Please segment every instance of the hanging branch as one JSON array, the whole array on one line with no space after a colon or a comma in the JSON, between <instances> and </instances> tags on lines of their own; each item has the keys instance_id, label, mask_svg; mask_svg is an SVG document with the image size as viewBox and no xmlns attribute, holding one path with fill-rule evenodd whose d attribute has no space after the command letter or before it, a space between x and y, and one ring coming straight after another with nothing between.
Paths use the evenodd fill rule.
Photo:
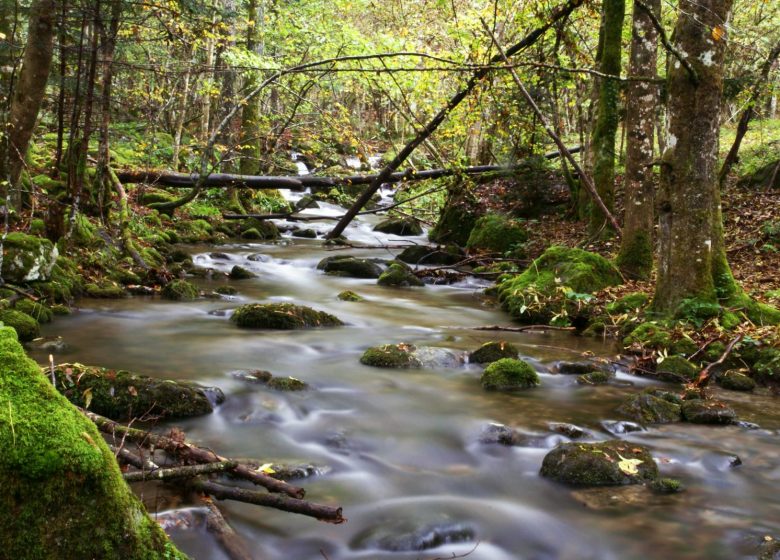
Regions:
<instances>
[{"instance_id":1,"label":"hanging branch","mask_svg":"<svg viewBox=\"0 0 780 560\"><path fill-rule=\"evenodd\" d=\"M621 229L617 221L600 197L590 176L584 171L560 138L551 127L548 121L523 84L514 69L509 69L510 73L516 85L552 140L566 159L572 166L578 174L582 183L596 204L613 227L618 237L621 235ZM501 57L504 61L508 62L508 55L501 47L492 31L483 20L482 23L483 27L492 40L499 52Z\"/></svg>"},{"instance_id":2,"label":"hanging branch","mask_svg":"<svg viewBox=\"0 0 780 560\"><path fill-rule=\"evenodd\" d=\"M340 236L348 225L362 208L397 169L401 166L417 147L433 134L446 118L449 113L455 109L488 74L491 70L485 69L478 69L471 77L464 87L449 100L445 107L441 109L427 125L420 130L417 134L383 169L356 201L331 232L326 235L330 239ZM565 4L560 5L554 9L548 21L544 23L506 51L506 56L511 56L536 43L543 34L558 21L568 16L573 10L581 5L584 0L570 0ZM491 64L501 61L504 58L497 55L490 59Z\"/></svg>"}]
</instances>

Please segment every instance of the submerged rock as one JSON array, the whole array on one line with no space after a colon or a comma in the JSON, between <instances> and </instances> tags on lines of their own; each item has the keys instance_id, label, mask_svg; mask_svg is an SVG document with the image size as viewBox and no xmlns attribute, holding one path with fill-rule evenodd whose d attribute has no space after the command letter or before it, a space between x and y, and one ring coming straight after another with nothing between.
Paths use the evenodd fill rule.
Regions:
<instances>
[{"instance_id":1,"label":"submerged rock","mask_svg":"<svg viewBox=\"0 0 780 560\"><path fill-rule=\"evenodd\" d=\"M423 367L436 368L452 368L461 366L464 361L464 356L449 349L437 347L424 346L418 347L413 351L413 356L420 362Z\"/></svg>"},{"instance_id":2,"label":"submerged rock","mask_svg":"<svg viewBox=\"0 0 780 560\"><path fill-rule=\"evenodd\" d=\"M288 303L269 303L267 304L249 304L238 307L231 316L231 321L241 328L271 329L286 330L320 327L339 326L344 324L341 320L330 314L307 307Z\"/></svg>"},{"instance_id":3,"label":"submerged rock","mask_svg":"<svg viewBox=\"0 0 780 560\"><path fill-rule=\"evenodd\" d=\"M414 523L410 520L401 520L394 522L384 523L378 527L369 529L356 537L352 544L355 549L366 550L376 549L395 552L422 551L437 548L446 544L466 542L473 542L476 538L476 529L468 523L458 522L429 523L421 526Z\"/></svg>"},{"instance_id":4,"label":"submerged rock","mask_svg":"<svg viewBox=\"0 0 780 560\"><path fill-rule=\"evenodd\" d=\"M601 424L610 434L621 434L637 432L646 430L640 425L634 422L620 421L606 420L601 422Z\"/></svg>"},{"instance_id":5,"label":"submerged rock","mask_svg":"<svg viewBox=\"0 0 780 560\"><path fill-rule=\"evenodd\" d=\"M483 372L480 381L484 389L491 390L501 390L503 391L532 388L540 384L539 376L532 366L525 361L511 358L504 358L490 364Z\"/></svg>"},{"instance_id":6,"label":"submerged rock","mask_svg":"<svg viewBox=\"0 0 780 560\"><path fill-rule=\"evenodd\" d=\"M548 425L552 431L562 434L571 439L579 439L589 435L587 431L573 424L552 422Z\"/></svg>"},{"instance_id":7,"label":"submerged rock","mask_svg":"<svg viewBox=\"0 0 780 560\"><path fill-rule=\"evenodd\" d=\"M609 486L637 484L656 479L658 475L658 469L647 447L641 445L620 440L612 440L601 443L565 443L558 446L545 456L540 472L541 476L563 483L580 486Z\"/></svg>"},{"instance_id":8,"label":"submerged rock","mask_svg":"<svg viewBox=\"0 0 780 560\"><path fill-rule=\"evenodd\" d=\"M250 271L245 268L238 265L234 265L229 273L229 277L234 280L238 280L255 278L257 275Z\"/></svg>"},{"instance_id":9,"label":"submerged rock","mask_svg":"<svg viewBox=\"0 0 780 560\"><path fill-rule=\"evenodd\" d=\"M293 231L292 234L293 237L313 239L317 239L317 233L314 229L309 228Z\"/></svg>"},{"instance_id":10,"label":"submerged rock","mask_svg":"<svg viewBox=\"0 0 780 560\"><path fill-rule=\"evenodd\" d=\"M617 410L619 412L643 424L657 424L677 422L681 420L682 416L681 408L682 400L677 396L670 393L653 389L647 389L637 394L629 395Z\"/></svg>"},{"instance_id":11,"label":"submerged rock","mask_svg":"<svg viewBox=\"0 0 780 560\"><path fill-rule=\"evenodd\" d=\"M55 366L56 387L66 398L74 404L115 420L123 420L148 415L162 419L198 416L208 414L214 410L212 400L218 404L224 401L224 395L220 389L201 386L198 383L160 379L135 374L126 371L87 366L76 363L66 363ZM51 369L47 366L42 368L43 374L49 376Z\"/></svg>"},{"instance_id":12,"label":"submerged rock","mask_svg":"<svg viewBox=\"0 0 780 560\"><path fill-rule=\"evenodd\" d=\"M615 376L614 372L604 370L600 370L582 375L579 375L576 380L579 385L599 385L608 384Z\"/></svg>"},{"instance_id":13,"label":"submerged rock","mask_svg":"<svg viewBox=\"0 0 780 560\"><path fill-rule=\"evenodd\" d=\"M733 424L737 419L736 412L722 401L710 400L688 400L682 403L682 415L685 421L700 424Z\"/></svg>"},{"instance_id":14,"label":"submerged rock","mask_svg":"<svg viewBox=\"0 0 780 560\"><path fill-rule=\"evenodd\" d=\"M397 263L392 263L388 269L379 276L377 283L384 286L407 287L418 287L425 285L411 270L404 265Z\"/></svg>"},{"instance_id":15,"label":"submerged rock","mask_svg":"<svg viewBox=\"0 0 780 560\"><path fill-rule=\"evenodd\" d=\"M327 274L347 277L371 279L375 278L379 278L382 273L382 267L372 261L345 255L333 256L322 259L317 265L317 269L322 270Z\"/></svg>"},{"instance_id":16,"label":"submerged rock","mask_svg":"<svg viewBox=\"0 0 780 560\"><path fill-rule=\"evenodd\" d=\"M0 402L4 403L5 415L0 423L0 484L0 540L3 558L28 559L61 558L121 558L127 560L155 559L187 560L168 540L161 528L147 515L142 505L124 482L116 461L95 425L56 392L35 363L26 357L12 329L2 328L0 332Z\"/></svg>"},{"instance_id":17,"label":"submerged rock","mask_svg":"<svg viewBox=\"0 0 780 560\"><path fill-rule=\"evenodd\" d=\"M472 363L477 363L481 364L494 362L503 358L517 358L519 351L514 345L502 340L500 341L493 341L485 343L478 349L469 355L469 361Z\"/></svg>"},{"instance_id":18,"label":"submerged rock","mask_svg":"<svg viewBox=\"0 0 780 560\"><path fill-rule=\"evenodd\" d=\"M416 220L409 218L392 217L382 221L373 228L373 231L389 234L393 234L401 236L417 236L422 234L423 232L422 228Z\"/></svg>"}]
</instances>

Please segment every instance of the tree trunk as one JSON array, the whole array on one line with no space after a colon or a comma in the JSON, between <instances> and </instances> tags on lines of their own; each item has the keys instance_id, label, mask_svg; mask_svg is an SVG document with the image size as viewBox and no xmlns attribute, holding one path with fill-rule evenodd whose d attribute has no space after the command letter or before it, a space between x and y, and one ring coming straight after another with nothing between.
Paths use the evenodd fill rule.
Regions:
<instances>
[{"instance_id":1,"label":"tree trunk","mask_svg":"<svg viewBox=\"0 0 780 560\"><path fill-rule=\"evenodd\" d=\"M13 204L17 209L21 209L22 195L19 180L24 164L24 160L43 98L53 56L53 42L55 27L55 16L57 4L55 0L35 0L30 9L27 43L22 67L14 91L9 114L7 140L0 149L6 153L0 153L0 177L7 180Z\"/></svg>"},{"instance_id":2,"label":"tree trunk","mask_svg":"<svg viewBox=\"0 0 780 560\"><path fill-rule=\"evenodd\" d=\"M665 152L662 159L659 196L659 246L658 277L653 305L658 312L672 313L684 299L691 298L712 302L731 296L737 291L725 255L717 173L717 163L720 109L724 70L723 65L726 43L726 27L733 0L680 0L679 17L673 36L675 45L695 70L698 80L676 60L670 63L668 82L668 129Z\"/></svg>"},{"instance_id":3,"label":"tree trunk","mask_svg":"<svg viewBox=\"0 0 780 560\"><path fill-rule=\"evenodd\" d=\"M603 77L600 81L597 114L593 127L591 138L591 147L593 155L593 179L597 192L611 213L614 208L614 188L615 144L619 118L618 101L620 89L620 81ZM621 40L625 9L625 0L603 0L603 42L601 46L601 56L599 70L603 74L619 76L621 68ZM590 211L590 231L593 235L605 227L609 228L604 213L591 204Z\"/></svg>"},{"instance_id":4,"label":"tree trunk","mask_svg":"<svg viewBox=\"0 0 780 560\"><path fill-rule=\"evenodd\" d=\"M243 109L240 136L241 150L240 175L258 175L260 170L261 143L259 134L260 126L260 100L258 95L247 103ZM247 35L247 50L260 54L263 54L262 34L264 13L261 0L249 0L247 17L252 23L248 24ZM246 81L246 90L250 91L256 88L259 83L258 77L251 71Z\"/></svg>"},{"instance_id":5,"label":"tree trunk","mask_svg":"<svg viewBox=\"0 0 780 560\"><path fill-rule=\"evenodd\" d=\"M628 86L626 101L626 133L628 137L624 181L625 211L621 247L617 262L621 270L630 278L648 279L652 270L653 259L654 193L653 179L654 127L659 93L657 84L649 81L631 81ZM633 24L629 71L629 77L655 78L657 59L657 32L648 14L635 2L633 10ZM659 20L661 8L660 0L648 0L647 5Z\"/></svg>"}]
</instances>

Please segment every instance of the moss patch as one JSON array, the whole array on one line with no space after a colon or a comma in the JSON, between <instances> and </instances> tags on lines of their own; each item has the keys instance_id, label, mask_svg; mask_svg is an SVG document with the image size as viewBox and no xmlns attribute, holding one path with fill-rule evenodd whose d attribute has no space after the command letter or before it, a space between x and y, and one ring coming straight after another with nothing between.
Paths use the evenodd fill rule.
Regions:
<instances>
[{"instance_id":1,"label":"moss patch","mask_svg":"<svg viewBox=\"0 0 780 560\"><path fill-rule=\"evenodd\" d=\"M544 477L560 482L577 486L613 486L644 483L658 478L658 469L647 447L618 440L599 443L565 443L558 446L545 456L540 473Z\"/></svg>"},{"instance_id":2,"label":"moss patch","mask_svg":"<svg viewBox=\"0 0 780 560\"><path fill-rule=\"evenodd\" d=\"M718 376L716 380L719 385L725 389L736 391L751 391L757 386L753 379L741 372L736 370L729 370L722 375Z\"/></svg>"},{"instance_id":3,"label":"moss patch","mask_svg":"<svg viewBox=\"0 0 780 560\"><path fill-rule=\"evenodd\" d=\"M333 315L306 307L288 303L273 303L269 304L249 304L238 307L230 318L238 327L247 328L289 330L307 328L337 326L343 325L342 321Z\"/></svg>"},{"instance_id":4,"label":"moss patch","mask_svg":"<svg viewBox=\"0 0 780 560\"><path fill-rule=\"evenodd\" d=\"M397 263L392 263L386 271L381 274L378 279L377 284L384 286L401 287L420 287L425 284L408 268L404 265Z\"/></svg>"},{"instance_id":5,"label":"moss patch","mask_svg":"<svg viewBox=\"0 0 780 560\"><path fill-rule=\"evenodd\" d=\"M366 350L360 359L360 363L370 366L384 368L396 368L405 369L422 367L421 362L412 354L416 349L414 345L410 345L403 343L398 344L389 344L370 348Z\"/></svg>"},{"instance_id":6,"label":"moss patch","mask_svg":"<svg viewBox=\"0 0 780 560\"><path fill-rule=\"evenodd\" d=\"M337 298L342 301L356 302L360 301L364 301L363 297L354 292L349 290L341 291L337 296Z\"/></svg>"},{"instance_id":7,"label":"moss patch","mask_svg":"<svg viewBox=\"0 0 780 560\"><path fill-rule=\"evenodd\" d=\"M469 355L469 361L473 363L477 363L481 364L494 362L504 358L517 358L519 351L515 346L505 341L492 341L484 344L478 349Z\"/></svg>"},{"instance_id":8,"label":"moss patch","mask_svg":"<svg viewBox=\"0 0 780 560\"><path fill-rule=\"evenodd\" d=\"M51 322L53 315L52 310L45 306L28 299L20 299L15 304L14 309L30 316L40 323L45 324Z\"/></svg>"},{"instance_id":9,"label":"moss patch","mask_svg":"<svg viewBox=\"0 0 780 560\"><path fill-rule=\"evenodd\" d=\"M525 361L512 358L503 358L494 362L487 366L482 375L480 381L484 389L491 390L506 390L525 389L534 387L540 384L539 376L532 366Z\"/></svg>"},{"instance_id":10,"label":"moss patch","mask_svg":"<svg viewBox=\"0 0 780 560\"><path fill-rule=\"evenodd\" d=\"M40 336L40 328L38 322L32 317L20 311L14 310L4 310L0 312L0 322L6 326L13 328L16 332L20 341L24 342L28 342Z\"/></svg>"},{"instance_id":11,"label":"moss patch","mask_svg":"<svg viewBox=\"0 0 780 560\"><path fill-rule=\"evenodd\" d=\"M197 288L192 284L185 280L175 280L165 285L161 291L161 296L165 299L176 301L190 301L196 299L199 295Z\"/></svg>"},{"instance_id":12,"label":"moss patch","mask_svg":"<svg viewBox=\"0 0 780 560\"><path fill-rule=\"evenodd\" d=\"M680 356L671 356L664 359L656 368L658 372L664 372L676 377L679 381L686 382L694 380L698 374L700 370L697 366L688 360Z\"/></svg>"},{"instance_id":13,"label":"moss patch","mask_svg":"<svg viewBox=\"0 0 780 560\"><path fill-rule=\"evenodd\" d=\"M473 251L479 251L503 254L512 251L515 256L520 256L524 253L520 246L528 240L528 232L517 222L499 214L488 214L478 219L473 228L466 244L467 248Z\"/></svg>"},{"instance_id":14,"label":"moss patch","mask_svg":"<svg viewBox=\"0 0 780 560\"><path fill-rule=\"evenodd\" d=\"M416 220L408 218L392 217L381 222L374 227L373 231L389 234L393 234L401 236L414 236L421 235L423 232L422 228Z\"/></svg>"}]
</instances>

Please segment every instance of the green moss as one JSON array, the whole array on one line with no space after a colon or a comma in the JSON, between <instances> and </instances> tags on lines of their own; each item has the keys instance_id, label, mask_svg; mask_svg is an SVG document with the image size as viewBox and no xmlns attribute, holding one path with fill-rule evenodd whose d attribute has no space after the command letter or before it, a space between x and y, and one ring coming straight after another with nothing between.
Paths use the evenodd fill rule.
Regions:
<instances>
[{"instance_id":1,"label":"green moss","mask_svg":"<svg viewBox=\"0 0 780 560\"><path fill-rule=\"evenodd\" d=\"M611 302L606 305L606 309L609 313L618 314L627 313L640 310L646 306L649 301L649 297L647 294L640 292L634 292L626 295L613 302Z\"/></svg>"},{"instance_id":2,"label":"green moss","mask_svg":"<svg viewBox=\"0 0 780 560\"><path fill-rule=\"evenodd\" d=\"M634 231L630 237L626 236L621 244L620 251L616 259L616 264L627 277L635 279L646 280L650 278L654 259L652 238L646 231Z\"/></svg>"},{"instance_id":3,"label":"green moss","mask_svg":"<svg viewBox=\"0 0 780 560\"><path fill-rule=\"evenodd\" d=\"M102 240L98 237L97 228L87 217L80 213L77 213L73 225L71 238L78 247L93 248L102 245Z\"/></svg>"},{"instance_id":4,"label":"green moss","mask_svg":"<svg viewBox=\"0 0 780 560\"><path fill-rule=\"evenodd\" d=\"M196 299L199 295L198 289L188 281L184 280L175 280L165 285L161 291L161 296L165 299L176 301L190 301Z\"/></svg>"},{"instance_id":5,"label":"green moss","mask_svg":"<svg viewBox=\"0 0 780 560\"><path fill-rule=\"evenodd\" d=\"M136 197L139 204L146 206L157 203L166 203L176 201L176 197L169 193L161 190L149 189L147 188Z\"/></svg>"},{"instance_id":6,"label":"green moss","mask_svg":"<svg viewBox=\"0 0 780 560\"><path fill-rule=\"evenodd\" d=\"M113 283L104 283L100 285L93 283L85 285L85 292L89 297L101 299L120 299L126 297L127 293L124 288Z\"/></svg>"},{"instance_id":7,"label":"green moss","mask_svg":"<svg viewBox=\"0 0 780 560\"><path fill-rule=\"evenodd\" d=\"M288 303L273 303L271 304L248 304L237 308L231 317L232 321L242 328L275 329L285 330L318 327L339 326L344 323L336 317L327 313L309 308Z\"/></svg>"},{"instance_id":8,"label":"green moss","mask_svg":"<svg viewBox=\"0 0 780 560\"><path fill-rule=\"evenodd\" d=\"M124 482L115 460L95 426L53 389L36 364L25 356L12 329L0 329L0 449L0 480L4 489L0 494L0 546L5 557L23 559L64 558L100 558L106 560L129 560L186 559L170 543L159 526L150 519Z\"/></svg>"},{"instance_id":9,"label":"green moss","mask_svg":"<svg viewBox=\"0 0 780 560\"><path fill-rule=\"evenodd\" d=\"M309 385L304 381L291 377L278 377L274 376L267 382L267 386L272 389L282 391L300 391L308 389Z\"/></svg>"},{"instance_id":10,"label":"green moss","mask_svg":"<svg viewBox=\"0 0 780 560\"><path fill-rule=\"evenodd\" d=\"M679 377L683 382L692 381L698 374L701 369L688 360L680 356L669 356L657 365L657 371L661 371L673 374L673 375Z\"/></svg>"},{"instance_id":11,"label":"green moss","mask_svg":"<svg viewBox=\"0 0 780 560\"><path fill-rule=\"evenodd\" d=\"M364 299L363 297L354 292L349 290L341 291L337 296L338 300L353 302L363 301Z\"/></svg>"},{"instance_id":12,"label":"green moss","mask_svg":"<svg viewBox=\"0 0 780 560\"><path fill-rule=\"evenodd\" d=\"M671 335L666 328L654 322L647 322L639 325L626 337L622 340L625 347L636 345L642 348L655 349L667 348L671 343Z\"/></svg>"},{"instance_id":13,"label":"green moss","mask_svg":"<svg viewBox=\"0 0 780 560\"><path fill-rule=\"evenodd\" d=\"M694 325L700 327L706 322L720 316L723 308L717 303L694 298L690 298L683 300L674 312L674 317Z\"/></svg>"},{"instance_id":14,"label":"green moss","mask_svg":"<svg viewBox=\"0 0 780 560\"><path fill-rule=\"evenodd\" d=\"M349 277L370 279L379 277L382 273L382 268L377 264L367 259L363 259L345 255L338 255L324 258L317 265L317 270L323 270L326 274Z\"/></svg>"},{"instance_id":15,"label":"green moss","mask_svg":"<svg viewBox=\"0 0 780 560\"><path fill-rule=\"evenodd\" d=\"M281 235L277 227L274 223L267 220L258 220L253 218L243 221L241 237L245 239L261 240L272 240L280 238Z\"/></svg>"},{"instance_id":16,"label":"green moss","mask_svg":"<svg viewBox=\"0 0 780 560\"><path fill-rule=\"evenodd\" d=\"M503 358L517 358L519 351L515 346L505 341L492 341L484 344L478 349L469 355L469 361L473 363L479 363L479 364L495 362Z\"/></svg>"},{"instance_id":17,"label":"green moss","mask_svg":"<svg viewBox=\"0 0 780 560\"><path fill-rule=\"evenodd\" d=\"M48 281L51 277L53 269L59 252L48 239L38 237L18 232L11 232L4 238L3 245L2 277L6 282L19 284L36 281Z\"/></svg>"},{"instance_id":18,"label":"green moss","mask_svg":"<svg viewBox=\"0 0 780 560\"><path fill-rule=\"evenodd\" d=\"M671 494L683 492L684 490L682 483L678 480L670 478L660 478L653 481L648 485L651 490L652 491L657 494Z\"/></svg>"},{"instance_id":19,"label":"green moss","mask_svg":"<svg viewBox=\"0 0 780 560\"><path fill-rule=\"evenodd\" d=\"M734 312L742 314L755 324L760 326L771 325L780 325L780 310L771 306L757 301L749 297L747 294L740 292L728 299L725 304L728 307Z\"/></svg>"},{"instance_id":20,"label":"green moss","mask_svg":"<svg viewBox=\"0 0 780 560\"><path fill-rule=\"evenodd\" d=\"M32 317L18 310L4 310L0 312L0 323L15 330L19 339L23 342L28 342L40 336L40 327L37 321Z\"/></svg>"},{"instance_id":21,"label":"green moss","mask_svg":"<svg viewBox=\"0 0 780 560\"><path fill-rule=\"evenodd\" d=\"M404 265L397 263L392 263L387 270L382 273L379 277L377 283L383 286L408 287L419 287L425 284L408 268Z\"/></svg>"},{"instance_id":22,"label":"green moss","mask_svg":"<svg viewBox=\"0 0 780 560\"><path fill-rule=\"evenodd\" d=\"M764 381L776 381L780 379L780 349L769 348L759 352L758 358L751 368L754 377Z\"/></svg>"},{"instance_id":23,"label":"green moss","mask_svg":"<svg viewBox=\"0 0 780 560\"><path fill-rule=\"evenodd\" d=\"M469 190L469 184L457 177L447 191L447 198L436 225L429 233L429 240L440 243L453 243L459 246L465 246L472 230L479 216L478 208L479 208L478 200Z\"/></svg>"},{"instance_id":24,"label":"green moss","mask_svg":"<svg viewBox=\"0 0 780 560\"><path fill-rule=\"evenodd\" d=\"M419 265L417 264L443 265L447 266L456 264L465 258L463 253L458 246L450 245L440 248L421 245L414 245L405 248L396 258L400 261L410 264ZM502 264L512 264L510 263L499 263Z\"/></svg>"},{"instance_id":25,"label":"green moss","mask_svg":"<svg viewBox=\"0 0 780 560\"><path fill-rule=\"evenodd\" d=\"M45 324L51 322L53 315L52 311L47 307L28 299L21 299L16 302L14 309L30 316L40 323Z\"/></svg>"},{"instance_id":26,"label":"green moss","mask_svg":"<svg viewBox=\"0 0 780 560\"><path fill-rule=\"evenodd\" d=\"M373 231L402 236L414 236L421 235L423 232L422 228L416 220L410 218L400 217L390 217L377 224L373 229Z\"/></svg>"},{"instance_id":27,"label":"green moss","mask_svg":"<svg viewBox=\"0 0 780 560\"><path fill-rule=\"evenodd\" d=\"M512 358L503 358L494 362L487 366L482 375L480 381L484 389L491 390L505 390L524 389L534 387L540 384L539 376L532 366L525 361Z\"/></svg>"},{"instance_id":28,"label":"green moss","mask_svg":"<svg viewBox=\"0 0 780 560\"><path fill-rule=\"evenodd\" d=\"M683 419L688 422L700 424L733 424L737 419L735 411L720 401L699 399L697 400L688 400L684 401L681 408Z\"/></svg>"},{"instance_id":29,"label":"green moss","mask_svg":"<svg viewBox=\"0 0 780 560\"><path fill-rule=\"evenodd\" d=\"M239 292L235 287L231 286L220 286L215 288L214 292L218 294L225 295L235 295Z\"/></svg>"},{"instance_id":30,"label":"green moss","mask_svg":"<svg viewBox=\"0 0 780 560\"><path fill-rule=\"evenodd\" d=\"M159 379L135 374L130 372L90 366L75 363L58 365L55 369L57 388L71 403L115 420L125 420L148 414L162 419L198 416L211 413L213 408L204 388L193 383ZM225 397L217 390L217 399L220 403ZM49 368L44 366L42 374L48 374Z\"/></svg>"},{"instance_id":31,"label":"green moss","mask_svg":"<svg viewBox=\"0 0 780 560\"><path fill-rule=\"evenodd\" d=\"M627 397L617 410L618 412L627 416L634 420L643 424L660 424L680 421L681 417L681 408L679 402L673 402L665 397L664 392L659 392L653 389L649 389Z\"/></svg>"},{"instance_id":32,"label":"green moss","mask_svg":"<svg viewBox=\"0 0 780 560\"><path fill-rule=\"evenodd\" d=\"M541 476L560 482L577 486L611 486L637 484L658 479L658 468L648 448L643 445L617 440L598 443L567 443L561 444L547 454L544 458L540 472ZM629 460L636 471L633 475L628 468L619 468Z\"/></svg>"},{"instance_id":33,"label":"green moss","mask_svg":"<svg viewBox=\"0 0 780 560\"><path fill-rule=\"evenodd\" d=\"M736 370L727 370L724 374L719 376L716 380L719 385L725 389L736 391L751 391L757 386L753 379L741 372Z\"/></svg>"},{"instance_id":34,"label":"green moss","mask_svg":"<svg viewBox=\"0 0 780 560\"><path fill-rule=\"evenodd\" d=\"M44 220L36 218L31 221L30 225L29 230L30 235L38 236L42 236L45 234L46 228Z\"/></svg>"},{"instance_id":35,"label":"green moss","mask_svg":"<svg viewBox=\"0 0 780 560\"><path fill-rule=\"evenodd\" d=\"M499 214L488 214L478 219L473 228L466 244L469 250L492 252L503 254L513 250L523 252L520 245L528 240L528 233L519 223Z\"/></svg>"},{"instance_id":36,"label":"green moss","mask_svg":"<svg viewBox=\"0 0 780 560\"><path fill-rule=\"evenodd\" d=\"M614 376L614 374L608 371L601 370L581 375L577 377L577 383L583 385L600 385L609 383Z\"/></svg>"},{"instance_id":37,"label":"green moss","mask_svg":"<svg viewBox=\"0 0 780 560\"><path fill-rule=\"evenodd\" d=\"M422 367L421 362L412 353L416 350L415 346L402 343L395 345L391 344L374 347L367 349L361 357L360 362L366 365L383 368L396 368L405 369Z\"/></svg>"}]
</instances>

